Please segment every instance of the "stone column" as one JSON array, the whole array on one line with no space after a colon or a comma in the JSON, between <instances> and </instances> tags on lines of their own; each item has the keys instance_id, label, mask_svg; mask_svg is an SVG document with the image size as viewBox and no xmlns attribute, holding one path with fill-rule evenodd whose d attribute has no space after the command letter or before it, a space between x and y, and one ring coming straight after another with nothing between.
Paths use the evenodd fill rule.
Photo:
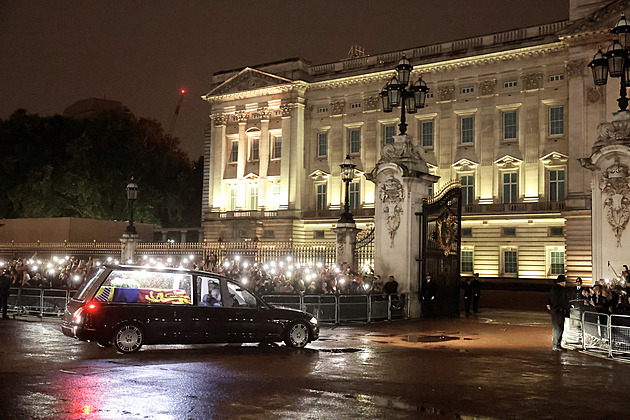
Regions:
<instances>
[{"instance_id":1,"label":"stone column","mask_svg":"<svg viewBox=\"0 0 630 420\"><path fill-rule=\"evenodd\" d=\"M399 285L398 292L409 295L410 313L411 318L418 318L421 314L419 297L421 280L419 263L421 255L420 226L420 217L415 214L422 212L422 199L428 196L429 187L440 178L429 174L426 163L421 156L420 148L413 145L407 136L394 136L394 143L383 147L381 158L372 172L366 176L376 184L375 223L375 272L385 278L393 274Z\"/></svg>"},{"instance_id":2,"label":"stone column","mask_svg":"<svg viewBox=\"0 0 630 420\"><path fill-rule=\"evenodd\" d=\"M357 235L360 230L356 228L354 221L350 222L340 220L337 224L336 228L333 228L336 234L337 239L336 256L336 263L344 267L352 267L355 271L360 267L357 267L356 248L356 239Z\"/></svg>"},{"instance_id":3,"label":"stone column","mask_svg":"<svg viewBox=\"0 0 630 420\"><path fill-rule=\"evenodd\" d=\"M269 186L267 177L268 173L270 149L269 138L269 125L271 113L269 110L265 110L265 112L261 111L262 118L261 119L261 130L259 144L259 206L267 206L267 197L269 196L268 191Z\"/></svg>"},{"instance_id":4,"label":"stone column","mask_svg":"<svg viewBox=\"0 0 630 420\"><path fill-rule=\"evenodd\" d=\"M128 233L124 232L120 240L121 244L121 264L131 264L135 263L136 259L136 255L137 243L139 235L132 233Z\"/></svg>"},{"instance_id":5,"label":"stone column","mask_svg":"<svg viewBox=\"0 0 630 420\"><path fill-rule=\"evenodd\" d=\"M592 203L592 232L593 280L616 278L615 272L620 274L624 264L630 265L630 235L625 232L630 216L630 112L626 111L615 112L613 121L599 124L597 131L599 136L592 148L591 157L580 159L582 166L591 171Z\"/></svg>"}]
</instances>

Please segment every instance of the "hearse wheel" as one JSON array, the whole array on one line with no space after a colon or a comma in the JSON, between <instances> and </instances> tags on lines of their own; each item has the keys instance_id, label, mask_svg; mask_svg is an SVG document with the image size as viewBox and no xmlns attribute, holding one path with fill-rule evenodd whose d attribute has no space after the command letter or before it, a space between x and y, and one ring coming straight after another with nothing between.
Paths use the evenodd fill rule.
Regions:
<instances>
[{"instance_id":1,"label":"hearse wheel","mask_svg":"<svg viewBox=\"0 0 630 420\"><path fill-rule=\"evenodd\" d=\"M304 348L309 341L309 329L305 322L298 321L292 324L291 324L286 333L284 341L287 346L295 348Z\"/></svg>"},{"instance_id":2,"label":"hearse wheel","mask_svg":"<svg viewBox=\"0 0 630 420\"><path fill-rule=\"evenodd\" d=\"M115 346L120 353L133 353L138 351L142 347L144 340L144 335L140 327L136 324L128 323L129 324L124 324L117 328L114 334L113 341Z\"/></svg>"}]
</instances>

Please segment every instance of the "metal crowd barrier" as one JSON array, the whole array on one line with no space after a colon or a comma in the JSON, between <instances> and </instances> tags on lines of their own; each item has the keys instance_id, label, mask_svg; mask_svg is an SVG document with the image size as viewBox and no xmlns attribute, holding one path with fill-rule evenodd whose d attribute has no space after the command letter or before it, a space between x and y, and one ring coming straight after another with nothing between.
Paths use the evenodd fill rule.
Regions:
<instances>
[{"instance_id":1,"label":"metal crowd barrier","mask_svg":"<svg viewBox=\"0 0 630 420\"><path fill-rule=\"evenodd\" d=\"M55 289L25 288L11 288L8 303L8 311L17 315L35 314L41 317L45 315L59 316L63 315L66 304L77 290Z\"/></svg>"},{"instance_id":2,"label":"metal crowd barrier","mask_svg":"<svg viewBox=\"0 0 630 420\"><path fill-rule=\"evenodd\" d=\"M401 319L409 316L409 306L406 296L397 299L393 296L389 296L366 294L347 294L335 295L331 294L317 295L272 294L261 296L269 304L303 310L315 316L319 322L339 324L346 322L368 322L383 320Z\"/></svg>"},{"instance_id":3,"label":"metal crowd barrier","mask_svg":"<svg viewBox=\"0 0 630 420\"><path fill-rule=\"evenodd\" d=\"M569 318L565 319L565 332L563 335L563 344L575 347L580 347L587 352L591 352L607 356L611 358L618 357L626 357L630 356L630 316L613 314L611 315L595 312L587 309L588 308L572 308L571 313Z\"/></svg>"}]
</instances>

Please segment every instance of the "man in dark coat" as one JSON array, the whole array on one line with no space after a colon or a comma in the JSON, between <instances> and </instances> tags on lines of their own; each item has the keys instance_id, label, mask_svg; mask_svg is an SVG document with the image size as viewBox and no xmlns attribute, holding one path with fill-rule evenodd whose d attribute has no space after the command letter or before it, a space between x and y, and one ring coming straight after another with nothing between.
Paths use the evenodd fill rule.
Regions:
<instances>
[{"instance_id":1,"label":"man in dark coat","mask_svg":"<svg viewBox=\"0 0 630 420\"><path fill-rule=\"evenodd\" d=\"M0 277L0 302L2 306L2 319L9 319L7 314L8 306L8 301L12 279L8 273L5 269Z\"/></svg>"},{"instance_id":2,"label":"man in dark coat","mask_svg":"<svg viewBox=\"0 0 630 420\"><path fill-rule=\"evenodd\" d=\"M474 276L471 283L472 293L473 293L472 300L472 308L474 313L478 313L479 312L478 308L481 291L480 283L479 278L479 274L474 272Z\"/></svg>"},{"instance_id":3,"label":"man in dark coat","mask_svg":"<svg viewBox=\"0 0 630 420\"><path fill-rule=\"evenodd\" d=\"M576 285L575 287L571 289L570 298L570 300L584 300L585 298L583 294L584 289L582 287L582 281L581 277L577 277L575 283L576 281Z\"/></svg>"},{"instance_id":4,"label":"man in dark coat","mask_svg":"<svg viewBox=\"0 0 630 420\"><path fill-rule=\"evenodd\" d=\"M565 318L569 316L569 301L566 289L566 277L563 275L559 275L556 280L549 294L547 308L550 312L552 320L553 333L552 340L553 340L552 347L553 351L567 351L561 345L563 331Z\"/></svg>"},{"instance_id":5,"label":"man in dark coat","mask_svg":"<svg viewBox=\"0 0 630 420\"><path fill-rule=\"evenodd\" d=\"M435 283L432 279L431 273L426 273L426 275L422 285L421 295L423 314L424 317L431 317L433 314L433 305L435 301L436 293L436 287Z\"/></svg>"},{"instance_id":6,"label":"man in dark coat","mask_svg":"<svg viewBox=\"0 0 630 420\"><path fill-rule=\"evenodd\" d=\"M470 277L466 277L466 282L464 286L464 295L465 313L466 317L470 316L470 312L471 304L473 300L473 293L472 282Z\"/></svg>"}]
</instances>

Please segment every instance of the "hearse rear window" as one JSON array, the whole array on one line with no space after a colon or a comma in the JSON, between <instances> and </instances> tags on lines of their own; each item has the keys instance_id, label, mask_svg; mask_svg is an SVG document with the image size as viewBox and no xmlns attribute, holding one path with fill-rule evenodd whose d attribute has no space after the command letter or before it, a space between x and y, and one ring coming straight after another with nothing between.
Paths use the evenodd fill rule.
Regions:
<instances>
[{"instance_id":1,"label":"hearse rear window","mask_svg":"<svg viewBox=\"0 0 630 420\"><path fill-rule=\"evenodd\" d=\"M149 303L162 304L191 305L191 290L192 275L166 272L145 271L113 270L94 296L95 300L103 302Z\"/></svg>"}]
</instances>

